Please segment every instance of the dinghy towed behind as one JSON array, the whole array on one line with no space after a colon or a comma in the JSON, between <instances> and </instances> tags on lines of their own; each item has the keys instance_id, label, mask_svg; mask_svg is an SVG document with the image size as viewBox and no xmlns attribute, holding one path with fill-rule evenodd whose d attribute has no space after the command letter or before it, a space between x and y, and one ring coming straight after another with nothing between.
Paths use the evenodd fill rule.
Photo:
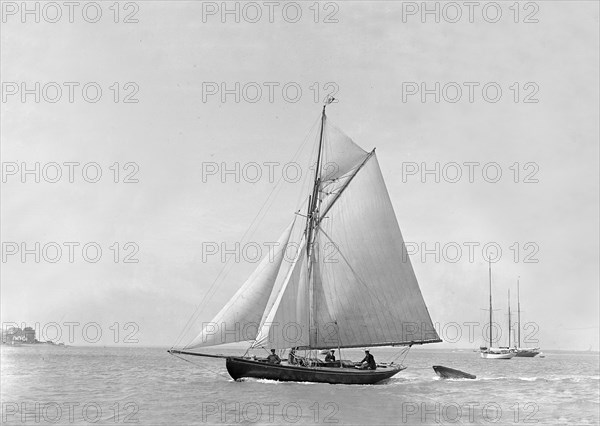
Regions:
<instances>
[{"instance_id":1,"label":"dinghy towed behind","mask_svg":"<svg viewBox=\"0 0 600 426\"><path fill-rule=\"evenodd\" d=\"M476 379L476 376L462 371L443 366L434 366L432 367L436 374L442 378L449 379L463 378L470 379Z\"/></svg>"}]
</instances>

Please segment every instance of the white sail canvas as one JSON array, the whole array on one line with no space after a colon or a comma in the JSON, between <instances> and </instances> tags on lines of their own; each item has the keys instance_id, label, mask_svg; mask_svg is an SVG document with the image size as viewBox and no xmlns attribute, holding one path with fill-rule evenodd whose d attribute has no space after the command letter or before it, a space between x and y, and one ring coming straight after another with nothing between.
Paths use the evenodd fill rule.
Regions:
<instances>
[{"instance_id":1,"label":"white sail canvas","mask_svg":"<svg viewBox=\"0 0 600 426\"><path fill-rule=\"evenodd\" d=\"M211 346L242 341L248 341L254 339L282 264L292 229L295 221L288 226L279 239L272 257L268 254L263 258L257 268L229 301L213 319L212 321L204 326L202 331L185 349L192 349L207 346Z\"/></svg>"},{"instance_id":2,"label":"white sail canvas","mask_svg":"<svg viewBox=\"0 0 600 426\"><path fill-rule=\"evenodd\" d=\"M405 345L440 341L432 322L418 285L375 153L364 151L339 129L328 124L323 116L323 165L315 180L317 198L307 226L312 232L303 233L295 255L292 259L284 258L284 250L278 250L275 261L264 260L233 298L186 349L191 349L245 340L254 340L252 346L279 349L298 347L307 349L388 345ZM290 238L292 223L281 237L279 247L285 246ZM251 325L253 334L241 333Z\"/></svg>"}]
</instances>

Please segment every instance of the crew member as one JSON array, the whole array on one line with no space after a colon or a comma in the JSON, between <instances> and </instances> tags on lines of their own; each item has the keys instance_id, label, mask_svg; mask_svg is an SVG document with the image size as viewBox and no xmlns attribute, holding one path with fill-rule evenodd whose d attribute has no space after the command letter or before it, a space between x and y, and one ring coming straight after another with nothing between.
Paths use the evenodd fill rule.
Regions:
<instances>
[{"instance_id":1,"label":"crew member","mask_svg":"<svg viewBox=\"0 0 600 426\"><path fill-rule=\"evenodd\" d=\"M280 364L281 362L281 360L279 356L275 353L275 349L271 349L271 353L267 358L267 362L275 364Z\"/></svg>"},{"instance_id":2,"label":"crew member","mask_svg":"<svg viewBox=\"0 0 600 426\"><path fill-rule=\"evenodd\" d=\"M294 365L298 364L298 360L296 354L296 348L291 348L289 353L288 356L288 364L293 365Z\"/></svg>"},{"instance_id":3,"label":"crew member","mask_svg":"<svg viewBox=\"0 0 600 426\"><path fill-rule=\"evenodd\" d=\"M336 361L335 354L334 356L335 350L333 349L332 348L328 354L327 354L325 358L325 362L334 362Z\"/></svg>"},{"instance_id":4,"label":"crew member","mask_svg":"<svg viewBox=\"0 0 600 426\"><path fill-rule=\"evenodd\" d=\"M373 356L370 353L368 349L365 349L365 357L360 361L361 365L357 368L364 369L376 370L376 363Z\"/></svg>"}]
</instances>

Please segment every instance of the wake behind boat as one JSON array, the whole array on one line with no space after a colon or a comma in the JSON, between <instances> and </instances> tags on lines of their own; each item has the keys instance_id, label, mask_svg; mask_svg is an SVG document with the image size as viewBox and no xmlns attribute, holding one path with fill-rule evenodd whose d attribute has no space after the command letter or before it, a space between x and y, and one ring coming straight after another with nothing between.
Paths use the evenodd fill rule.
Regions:
<instances>
[{"instance_id":1,"label":"wake behind boat","mask_svg":"<svg viewBox=\"0 0 600 426\"><path fill-rule=\"evenodd\" d=\"M169 353L204 356L197 351L204 347L244 341L252 342L250 347L242 357L225 357L227 370L233 379L248 377L286 381L302 381L347 384L373 384L391 377L406 367L400 364L377 364L368 352L362 365L344 361L326 362L317 359L321 350L337 350L340 357L342 349L362 347L403 346L402 355L411 345L440 342L425 304L402 237L374 150L366 152L340 130L328 123L325 110L332 98L322 107L314 181L301 209L296 212L294 219L278 241L274 256L266 256L238 291L192 342L180 349L171 349ZM271 363L248 355L249 350L273 350ZM281 356L286 351L291 362L281 362L274 350L279 350ZM297 248L291 257L285 250L290 246ZM296 219L298 215L305 217L304 223ZM300 350L305 354L294 358Z\"/></svg>"}]
</instances>

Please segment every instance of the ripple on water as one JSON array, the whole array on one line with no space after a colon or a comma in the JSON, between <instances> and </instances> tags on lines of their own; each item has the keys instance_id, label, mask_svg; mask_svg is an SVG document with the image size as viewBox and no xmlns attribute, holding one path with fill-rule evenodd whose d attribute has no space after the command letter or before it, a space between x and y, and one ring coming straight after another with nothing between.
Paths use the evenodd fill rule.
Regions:
<instances>
[{"instance_id":1,"label":"ripple on water","mask_svg":"<svg viewBox=\"0 0 600 426\"><path fill-rule=\"evenodd\" d=\"M2 402L80 403L96 402L104 409L100 423L115 424L116 417L109 407L118 402L120 409L132 401L139 410L134 416L142 424L184 424L201 423L209 407L252 407L258 405L266 410L270 406L278 409L272 419L262 418L258 423L286 423L280 408L294 403L303 410L296 423L313 424L316 411L322 424L326 415L342 424L369 424L375 421L384 424L396 424L406 418L405 424L435 423L431 417L421 418L421 410L436 410L441 417L448 408L470 404L480 410L474 413L475 423L485 422L480 409L487 404L496 404L502 415L500 423L512 422L517 413L521 421L529 415L540 424L572 423L579 424L599 424L599 382L598 359L590 356L553 354L545 359L528 359L499 363L486 362L470 352L413 351L406 362L408 368L382 384L359 386L280 382L265 380L234 381L228 376L223 360L205 360L186 363L165 353L164 349L78 348L25 347L2 350ZM431 365L444 365L474 374L478 379L441 379L431 370ZM412 409L417 409L417 415L407 417ZM470 423L468 418L461 418L462 423ZM387 349L381 348L377 352L385 354Z\"/></svg>"}]
</instances>

